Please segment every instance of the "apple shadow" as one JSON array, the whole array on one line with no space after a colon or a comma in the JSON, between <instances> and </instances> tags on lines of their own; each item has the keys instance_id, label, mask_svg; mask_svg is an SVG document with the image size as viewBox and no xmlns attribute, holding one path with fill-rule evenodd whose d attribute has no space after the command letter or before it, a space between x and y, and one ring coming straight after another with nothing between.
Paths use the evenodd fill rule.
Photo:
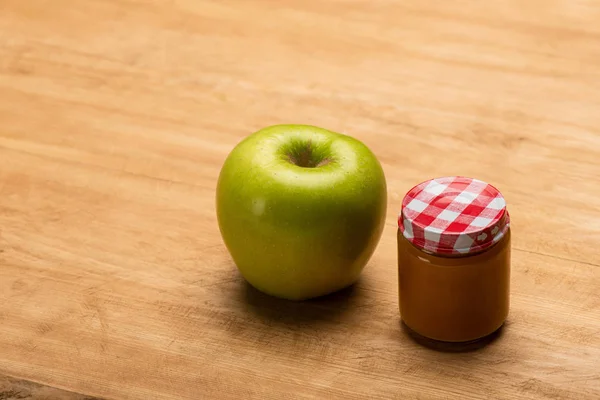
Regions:
<instances>
[{"instance_id":1,"label":"apple shadow","mask_svg":"<svg viewBox=\"0 0 600 400\"><path fill-rule=\"evenodd\" d=\"M259 321L267 325L282 325L292 329L313 328L317 325L337 324L343 315L349 312L360 302L361 292L357 286L361 279L352 285L331 294L308 300L296 301L283 299L271 296L259 291L242 278L240 285L240 290L242 302L250 314Z\"/></svg>"},{"instance_id":2,"label":"apple shadow","mask_svg":"<svg viewBox=\"0 0 600 400\"><path fill-rule=\"evenodd\" d=\"M414 342L424 347L438 352L451 353L468 353L482 350L498 340L503 336L505 325L502 326L491 334L479 339L463 342L445 342L432 339L423 336L419 334L406 325L402 320L400 320L401 330L404 336L409 338Z\"/></svg>"}]
</instances>

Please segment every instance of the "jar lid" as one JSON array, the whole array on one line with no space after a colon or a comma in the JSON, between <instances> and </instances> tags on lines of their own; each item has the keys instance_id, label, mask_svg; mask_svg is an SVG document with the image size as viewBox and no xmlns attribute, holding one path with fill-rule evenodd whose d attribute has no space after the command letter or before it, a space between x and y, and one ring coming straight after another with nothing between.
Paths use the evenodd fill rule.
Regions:
<instances>
[{"instance_id":1,"label":"jar lid","mask_svg":"<svg viewBox=\"0 0 600 400\"><path fill-rule=\"evenodd\" d=\"M503 238L509 227L509 220L505 199L497 189L488 183L472 178L454 176L438 178L423 182L410 190L403 199L401 212L398 219L398 225L404 237L416 247L429 253L448 255L464 255L479 252L493 245Z\"/></svg>"}]
</instances>

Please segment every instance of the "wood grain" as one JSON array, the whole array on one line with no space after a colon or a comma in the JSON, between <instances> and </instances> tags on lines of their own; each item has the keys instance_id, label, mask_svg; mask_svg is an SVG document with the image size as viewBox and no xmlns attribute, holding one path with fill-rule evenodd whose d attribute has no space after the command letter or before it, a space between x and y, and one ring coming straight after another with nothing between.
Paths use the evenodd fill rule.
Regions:
<instances>
[{"instance_id":1,"label":"wood grain","mask_svg":"<svg viewBox=\"0 0 600 400\"><path fill-rule=\"evenodd\" d=\"M31 382L18 380L5 377L0 377L0 400L20 400L27 399L31 400L35 399L40 400L99 400L99 399L76 394L61 390L36 384Z\"/></svg>"},{"instance_id":2,"label":"wood grain","mask_svg":"<svg viewBox=\"0 0 600 400\"><path fill-rule=\"evenodd\" d=\"M0 373L110 399L586 399L600 399L600 48L600 1L577 0L422 1L287 0L283 1L113 0L0 0ZM355 287L329 297L304 303L278 301L259 294L242 281L220 239L214 211L215 181L227 152L246 135L269 124L309 123L356 136L372 148L383 163L390 191L386 231L375 254ZM412 185L437 175L467 174L496 184L508 199L513 225L512 308L507 326L496 340L478 351L451 353L434 351L413 341L400 325L397 300L395 241L396 217L402 196Z\"/></svg>"}]
</instances>

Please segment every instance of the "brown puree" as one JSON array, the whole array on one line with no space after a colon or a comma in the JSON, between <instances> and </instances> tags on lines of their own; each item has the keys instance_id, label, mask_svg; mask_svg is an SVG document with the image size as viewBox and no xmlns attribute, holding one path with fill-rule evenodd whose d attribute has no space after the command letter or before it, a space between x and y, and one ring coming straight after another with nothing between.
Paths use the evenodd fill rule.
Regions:
<instances>
[{"instance_id":1,"label":"brown puree","mask_svg":"<svg viewBox=\"0 0 600 400\"><path fill-rule=\"evenodd\" d=\"M398 263L399 297L401 318L408 327L418 334L431 339L450 342L461 342L479 339L491 334L500 328L507 317L509 309L510 259L511 237L510 228L498 243L478 253L461 256L443 256L429 254L417 248L408 241L398 228L397 240L398 244Z\"/></svg>"}]
</instances>

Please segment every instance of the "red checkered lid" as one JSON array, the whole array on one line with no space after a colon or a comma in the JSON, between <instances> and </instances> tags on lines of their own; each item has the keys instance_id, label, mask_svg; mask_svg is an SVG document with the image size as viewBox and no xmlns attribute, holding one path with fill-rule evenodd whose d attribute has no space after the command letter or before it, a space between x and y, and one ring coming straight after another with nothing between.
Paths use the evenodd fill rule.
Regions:
<instances>
[{"instance_id":1,"label":"red checkered lid","mask_svg":"<svg viewBox=\"0 0 600 400\"><path fill-rule=\"evenodd\" d=\"M505 200L499 191L491 185L480 180L464 177L442 177L423 182L410 190L404 198L398 221L399 227L404 237L418 248L430 253L446 255L466 255L481 251L500 241L506 233L510 224Z\"/></svg>"}]
</instances>

